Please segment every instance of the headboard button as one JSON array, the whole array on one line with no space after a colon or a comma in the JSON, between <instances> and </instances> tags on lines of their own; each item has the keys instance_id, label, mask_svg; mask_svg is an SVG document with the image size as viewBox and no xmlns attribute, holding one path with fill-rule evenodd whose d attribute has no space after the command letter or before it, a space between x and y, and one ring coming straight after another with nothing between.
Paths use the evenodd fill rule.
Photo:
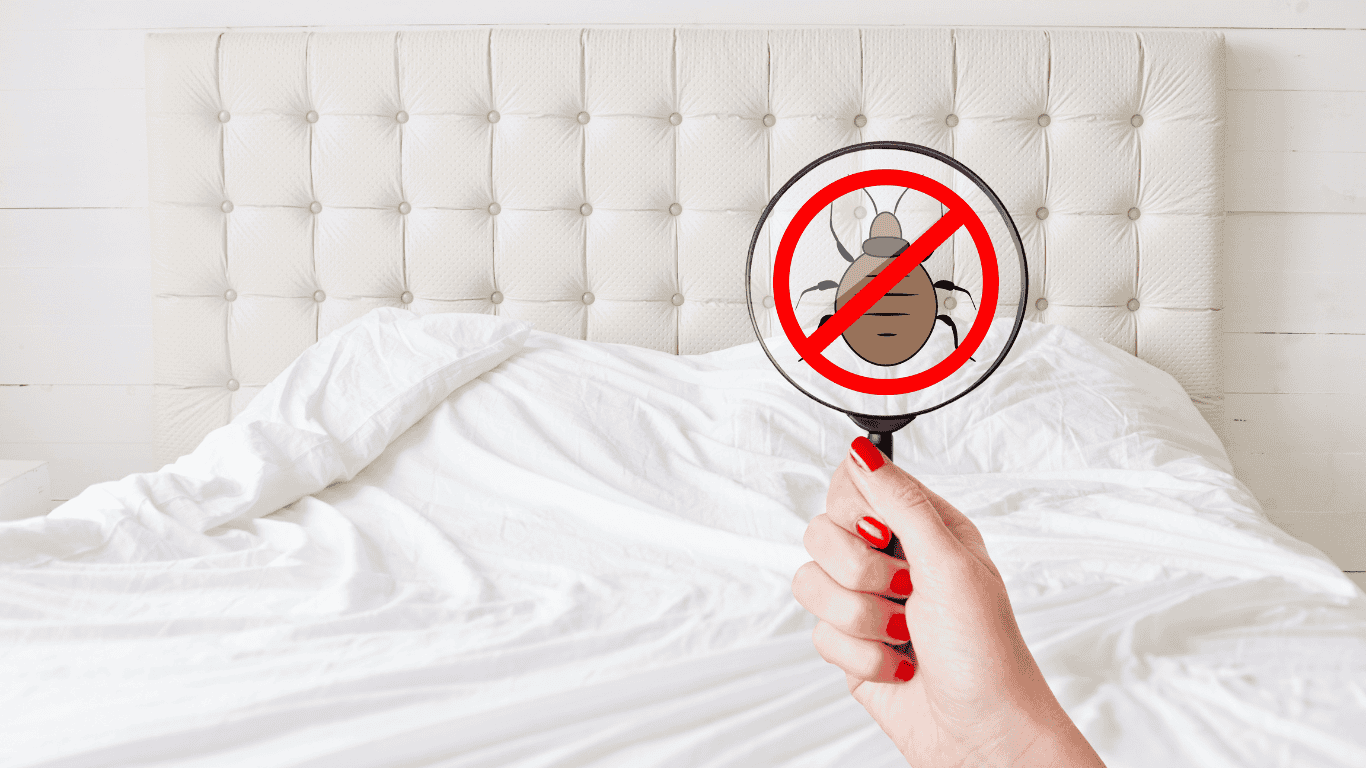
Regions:
<instances>
[{"instance_id":1,"label":"headboard button","mask_svg":"<svg viewBox=\"0 0 1366 768\"><path fill-rule=\"evenodd\" d=\"M229 122L231 118L231 115L228 111L224 110L218 113L217 118L220 123L225 123Z\"/></svg>"},{"instance_id":2,"label":"headboard button","mask_svg":"<svg viewBox=\"0 0 1366 768\"><path fill-rule=\"evenodd\" d=\"M853 212L854 217L860 220L866 217L868 211L862 206L856 206Z\"/></svg>"},{"instance_id":3,"label":"headboard button","mask_svg":"<svg viewBox=\"0 0 1366 768\"><path fill-rule=\"evenodd\" d=\"M396 121L401 124L408 122L409 116L407 112L402 110L397 112L395 116Z\"/></svg>"},{"instance_id":4,"label":"headboard button","mask_svg":"<svg viewBox=\"0 0 1366 768\"><path fill-rule=\"evenodd\" d=\"M1036 218L1040 220L1048 219L1049 214L1049 210L1045 207L1039 207L1036 211Z\"/></svg>"},{"instance_id":5,"label":"headboard button","mask_svg":"<svg viewBox=\"0 0 1366 768\"><path fill-rule=\"evenodd\" d=\"M595 297L593 293L589 292L585 292L582 296L582 302L586 305L590 305L594 303Z\"/></svg>"},{"instance_id":6,"label":"headboard button","mask_svg":"<svg viewBox=\"0 0 1366 768\"><path fill-rule=\"evenodd\" d=\"M1140 115L1136 114L1131 117L1130 122L1133 127L1141 127L1144 122L1144 118Z\"/></svg>"},{"instance_id":7,"label":"headboard button","mask_svg":"<svg viewBox=\"0 0 1366 768\"><path fill-rule=\"evenodd\" d=\"M956 299L952 296L946 296L943 301L943 305L944 309L951 311L955 309L957 304Z\"/></svg>"},{"instance_id":8,"label":"headboard button","mask_svg":"<svg viewBox=\"0 0 1366 768\"><path fill-rule=\"evenodd\" d=\"M499 291L495 291L491 294L490 299L491 303L495 304L495 305L503 303L504 298L503 294Z\"/></svg>"},{"instance_id":9,"label":"headboard button","mask_svg":"<svg viewBox=\"0 0 1366 768\"><path fill-rule=\"evenodd\" d=\"M501 116L498 111L495 110L488 113L487 118L490 123L495 123L499 122Z\"/></svg>"},{"instance_id":10,"label":"headboard button","mask_svg":"<svg viewBox=\"0 0 1366 768\"><path fill-rule=\"evenodd\" d=\"M229 201L225 201L221 204L220 208L224 213L228 213L232 212L234 208L233 204Z\"/></svg>"},{"instance_id":11,"label":"headboard button","mask_svg":"<svg viewBox=\"0 0 1366 768\"><path fill-rule=\"evenodd\" d=\"M1135 298L1129 300L1126 305L1129 311L1133 312L1138 310L1140 306L1140 302Z\"/></svg>"},{"instance_id":12,"label":"headboard button","mask_svg":"<svg viewBox=\"0 0 1366 768\"><path fill-rule=\"evenodd\" d=\"M306 121L310 123L314 123L318 122L319 114L315 111L308 111L305 116Z\"/></svg>"},{"instance_id":13,"label":"headboard button","mask_svg":"<svg viewBox=\"0 0 1366 768\"><path fill-rule=\"evenodd\" d=\"M236 391L241 387L238 381L234 379L229 379L226 383L226 388L230 391Z\"/></svg>"},{"instance_id":14,"label":"headboard button","mask_svg":"<svg viewBox=\"0 0 1366 768\"><path fill-rule=\"evenodd\" d=\"M682 118L681 114L675 112L670 115L668 119L671 124L675 126L680 125L682 121Z\"/></svg>"},{"instance_id":15,"label":"headboard button","mask_svg":"<svg viewBox=\"0 0 1366 768\"><path fill-rule=\"evenodd\" d=\"M776 117L771 114L766 114L762 119L763 124L768 127L773 127L776 123Z\"/></svg>"},{"instance_id":16,"label":"headboard button","mask_svg":"<svg viewBox=\"0 0 1366 768\"><path fill-rule=\"evenodd\" d=\"M1139 209L1135 207L1128 209L1127 215L1130 220L1136 220L1140 217L1141 213Z\"/></svg>"},{"instance_id":17,"label":"headboard button","mask_svg":"<svg viewBox=\"0 0 1366 768\"><path fill-rule=\"evenodd\" d=\"M867 123L867 119L865 115L861 114L856 115L853 121L855 126L859 128L865 127Z\"/></svg>"},{"instance_id":18,"label":"headboard button","mask_svg":"<svg viewBox=\"0 0 1366 768\"><path fill-rule=\"evenodd\" d=\"M1035 303L1036 309L1040 311L1047 310L1049 303L1046 298L1038 298Z\"/></svg>"},{"instance_id":19,"label":"headboard button","mask_svg":"<svg viewBox=\"0 0 1366 768\"><path fill-rule=\"evenodd\" d=\"M669 206L668 210L671 215L676 216L681 215L682 211L682 206L678 203L674 203Z\"/></svg>"},{"instance_id":20,"label":"headboard button","mask_svg":"<svg viewBox=\"0 0 1366 768\"><path fill-rule=\"evenodd\" d=\"M680 293L675 293L671 298L671 303L675 306L681 306L684 302L684 296Z\"/></svg>"},{"instance_id":21,"label":"headboard button","mask_svg":"<svg viewBox=\"0 0 1366 768\"><path fill-rule=\"evenodd\" d=\"M1051 121L1051 117L1047 114L1040 114L1037 118L1037 124L1042 127L1046 127L1050 125Z\"/></svg>"},{"instance_id":22,"label":"headboard button","mask_svg":"<svg viewBox=\"0 0 1366 768\"><path fill-rule=\"evenodd\" d=\"M951 128L956 127L959 123L959 117L955 114L948 114L945 119L945 124Z\"/></svg>"},{"instance_id":23,"label":"headboard button","mask_svg":"<svg viewBox=\"0 0 1366 768\"><path fill-rule=\"evenodd\" d=\"M591 215L593 211L593 207L587 203L583 203L580 207L580 211L581 215L586 216Z\"/></svg>"},{"instance_id":24,"label":"headboard button","mask_svg":"<svg viewBox=\"0 0 1366 768\"><path fill-rule=\"evenodd\" d=\"M401 214L406 215L411 212L411 207L408 202L404 201L399 204L398 210Z\"/></svg>"},{"instance_id":25,"label":"headboard button","mask_svg":"<svg viewBox=\"0 0 1366 768\"><path fill-rule=\"evenodd\" d=\"M577 116L577 121L581 124L586 124L590 122L591 116L585 111L581 111Z\"/></svg>"},{"instance_id":26,"label":"headboard button","mask_svg":"<svg viewBox=\"0 0 1366 768\"><path fill-rule=\"evenodd\" d=\"M764 296L761 303L766 309L771 309L776 305L772 296Z\"/></svg>"},{"instance_id":27,"label":"headboard button","mask_svg":"<svg viewBox=\"0 0 1366 768\"><path fill-rule=\"evenodd\" d=\"M313 295L313 300L316 302L322 302L326 299L326 295L324 291L320 290L316 290Z\"/></svg>"},{"instance_id":28,"label":"headboard button","mask_svg":"<svg viewBox=\"0 0 1366 768\"><path fill-rule=\"evenodd\" d=\"M488 212L492 215L497 215L501 212L501 207L498 203L494 202L488 206Z\"/></svg>"},{"instance_id":29,"label":"headboard button","mask_svg":"<svg viewBox=\"0 0 1366 768\"><path fill-rule=\"evenodd\" d=\"M237 297L237 292L232 289L227 289L224 294L225 301L229 302L233 302Z\"/></svg>"},{"instance_id":30,"label":"headboard button","mask_svg":"<svg viewBox=\"0 0 1366 768\"><path fill-rule=\"evenodd\" d=\"M321 202L315 201L309 204L309 211L315 214L321 213L322 207Z\"/></svg>"},{"instance_id":31,"label":"headboard button","mask_svg":"<svg viewBox=\"0 0 1366 768\"><path fill-rule=\"evenodd\" d=\"M400 297L402 303L406 304L410 304L413 302L414 298L413 294L409 291L405 291Z\"/></svg>"}]
</instances>

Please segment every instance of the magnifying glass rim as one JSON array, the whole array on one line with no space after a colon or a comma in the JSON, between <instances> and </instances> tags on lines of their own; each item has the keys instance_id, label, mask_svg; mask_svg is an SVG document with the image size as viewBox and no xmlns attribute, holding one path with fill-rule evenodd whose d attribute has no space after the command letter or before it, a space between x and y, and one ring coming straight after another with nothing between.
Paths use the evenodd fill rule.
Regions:
<instances>
[{"instance_id":1,"label":"magnifying glass rim","mask_svg":"<svg viewBox=\"0 0 1366 768\"><path fill-rule=\"evenodd\" d=\"M975 389L999 368L1012 347L1022 326L1027 305L1028 289L1028 269L1024 247L1014 221L997 195L977 174L954 158L932 148L901 141L875 141L861 143L839 148L811 162L791 177L770 200L757 223L748 251L746 263L746 303L753 329L765 354L778 372L798 390L818 403L853 417L868 419L912 419L943 407L963 397ZM755 249L764 225L781 197L797 182L821 164L838 157L866 149L888 149L908 151L939 160L965 176L983 191L1007 224L1020 263L1021 275L1020 297L1018 301L1015 321L1003 348L987 370L974 382L956 395L931 407L908 414L864 414L832 404L806 390L783 369L767 346L760 328L754 306L754 295L751 278Z\"/></svg>"}]
</instances>

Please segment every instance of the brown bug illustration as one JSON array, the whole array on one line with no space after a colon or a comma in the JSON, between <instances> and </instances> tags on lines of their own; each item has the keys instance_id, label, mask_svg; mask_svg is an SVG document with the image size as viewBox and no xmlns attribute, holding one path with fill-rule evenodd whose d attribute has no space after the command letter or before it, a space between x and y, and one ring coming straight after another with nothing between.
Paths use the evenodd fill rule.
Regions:
<instances>
[{"instance_id":1,"label":"brown bug illustration","mask_svg":"<svg viewBox=\"0 0 1366 768\"><path fill-rule=\"evenodd\" d=\"M895 366L908 360L920 351L929 338L937 322L943 321L953 333L955 349L959 343L957 327L949 316L938 312L937 289L963 292L976 307L970 292L948 280L932 281L922 262L841 334L851 350L866 362L881 366ZM841 255L850 265L839 282L826 280L802 291L797 302L809 292L837 289L834 307L836 313L847 300L864 288L910 244L903 237L900 223L895 214L903 193L891 212L879 212L870 193L864 188L877 213L870 225L868 238L863 242L861 255L855 259L841 243L833 225L833 204L831 205L830 230ZM834 313L823 316L820 322L822 326Z\"/></svg>"}]
</instances>

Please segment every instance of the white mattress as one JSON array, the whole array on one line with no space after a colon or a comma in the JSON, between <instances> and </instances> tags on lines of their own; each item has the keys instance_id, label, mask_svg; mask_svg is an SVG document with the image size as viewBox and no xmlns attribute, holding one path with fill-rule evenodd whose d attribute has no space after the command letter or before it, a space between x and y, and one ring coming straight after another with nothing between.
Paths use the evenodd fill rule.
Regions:
<instances>
[{"instance_id":1,"label":"white mattress","mask_svg":"<svg viewBox=\"0 0 1366 768\"><path fill-rule=\"evenodd\" d=\"M690 358L539 333L501 317L377 310L314 346L194 453L161 471L95 486L46 517L0 524L0 729L0 764L8 766L757 766L905 765L809 641L812 619L789 596L806 520L821 512L827 480L858 430L789 388L754 344ZM1366 755L1366 597L1319 552L1272 527L1231 472L1219 443L1173 378L1129 354L1061 327L1027 323L1007 365L970 397L914 423L898 435L896 459L975 520L1005 578L1025 637L1061 702L1111 766L1362 766Z\"/></svg>"}]
</instances>

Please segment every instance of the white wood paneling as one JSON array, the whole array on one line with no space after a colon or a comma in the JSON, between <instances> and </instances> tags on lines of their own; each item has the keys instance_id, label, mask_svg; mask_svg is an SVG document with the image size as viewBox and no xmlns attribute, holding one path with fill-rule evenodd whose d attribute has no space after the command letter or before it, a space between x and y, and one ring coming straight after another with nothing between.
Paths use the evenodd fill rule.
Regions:
<instances>
[{"instance_id":1,"label":"white wood paneling","mask_svg":"<svg viewBox=\"0 0 1366 768\"><path fill-rule=\"evenodd\" d=\"M1228 333L1225 342L1225 388L1227 392L1241 394L1290 394L1301 393L1366 395L1366 339L1366 335L1342 334Z\"/></svg>"},{"instance_id":2,"label":"white wood paneling","mask_svg":"<svg viewBox=\"0 0 1366 768\"><path fill-rule=\"evenodd\" d=\"M143 200L137 207L121 209L0 209L0 269L39 268L83 269L93 267L112 269L150 269L150 244L148 219Z\"/></svg>"},{"instance_id":3,"label":"white wood paneling","mask_svg":"<svg viewBox=\"0 0 1366 768\"><path fill-rule=\"evenodd\" d=\"M1304 513L1276 513L1269 515L1273 521L1292 535L1314 545L1346 570L1362 571L1366 569L1366 516L1355 514L1308 512Z\"/></svg>"},{"instance_id":4,"label":"white wood paneling","mask_svg":"<svg viewBox=\"0 0 1366 768\"><path fill-rule=\"evenodd\" d=\"M9 385L0 387L0 443L152 443L152 386Z\"/></svg>"},{"instance_id":5,"label":"white wood paneling","mask_svg":"<svg viewBox=\"0 0 1366 768\"><path fill-rule=\"evenodd\" d=\"M687 4L608 0L472 3L335 0L249 0L229 3L154 0L0 0L0 386L0 399L0 457L51 461L55 495L68 498L87 484L154 468L151 448L150 327L142 38L147 31L195 28L394 28L465 24L739 24L1174 27L1222 28L1228 44L1229 127L1225 282L1228 446L1239 473L1278 522L1343 563L1365 570L1366 432L1361 402L1366 375L1366 95L1366 3L1283 0L1127 3L1089 0L943 2L797 0L704 0Z\"/></svg>"},{"instance_id":6,"label":"white wood paneling","mask_svg":"<svg viewBox=\"0 0 1366 768\"><path fill-rule=\"evenodd\" d=\"M118 479L137 472L153 471L158 468L153 443L12 443L0 442L0 458L41 460L49 463L52 496L56 500L72 499L91 484Z\"/></svg>"},{"instance_id":7,"label":"white wood paneling","mask_svg":"<svg viewBox=\"0 0 1366 768\"><path fill-rule=\"evenodd\" d=\"M581 0L572 4L547 0L504 0L496 3L452 2L445 0L390 0L381 4L364 0L235 0L231 2L186 2L182 0L26 0L7 3L13 30L77 30L249 26L346 26L480 24L744 24L769 26L791 24L851 25L866 24L1288 28L1366 28L1366 8L1357 2L1262 0L1146 0L1140 3L1090 0L1052 0L1026 3L1015 0L979 0L951 3L934 0L862 0L856 4L820 0L691 0L687 2L639 2L635 0Z\"/></svg>"},{"instance_id":8,"label":"white wood paneling","mask_svg":"<svg viewBox=\"0 0 1366 768\"><path fill-rule=\"evenodd\" d=\"M0 208L144 207L147 199L147 165L145 103L142 90L80 89L76 90L22 90L0 91L0 146L5 147L0 185Z\"/></svg>"}]
</instances>

